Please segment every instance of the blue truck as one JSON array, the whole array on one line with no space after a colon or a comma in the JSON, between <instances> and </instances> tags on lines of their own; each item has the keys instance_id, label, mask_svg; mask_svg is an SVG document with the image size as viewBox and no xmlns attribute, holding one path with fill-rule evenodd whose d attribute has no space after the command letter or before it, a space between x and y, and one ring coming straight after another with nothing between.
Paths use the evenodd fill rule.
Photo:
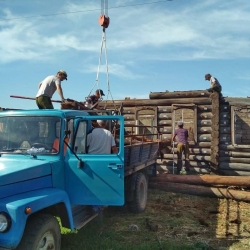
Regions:
<instances>
[{"instance_id":1,"label":"blue truck","mask_svg":"<svg viewBox=\"0 0 250 250\"><path fill-rule=\"evenodd\" d=\"M0 249L36 250L41 249L50 249L59 250L61 245L61 237L60 228L64 227L73 230L81 228L98 215L102 208L108 206L122 206L125 202L132 212L142 212L146 209L147 197L147 176L150 169L155 165L158 154L159 145L158 141L136 143L125 146L125 138L124 117L117 115L102 115L101 120L107 120L109 124L118 124L115 134L118 150L118 154L95 155L87 153L86 139L92 128L92 122L101 118L99 115L94 115L89 112L80 110L5 110L0 113Z\"/></svg>"}]
</instances>

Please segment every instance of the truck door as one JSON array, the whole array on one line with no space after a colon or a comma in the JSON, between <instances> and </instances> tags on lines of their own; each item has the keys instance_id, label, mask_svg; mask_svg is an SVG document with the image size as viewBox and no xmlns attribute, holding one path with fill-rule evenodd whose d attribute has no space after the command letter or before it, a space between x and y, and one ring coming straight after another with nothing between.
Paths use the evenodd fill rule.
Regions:
<instances>
[{"instance_id":1,"label":"truck door","mask_svg":"<svg viewBox=\"0 0 250 250\"><path fill-rule=\"evenodd\" d=\"M75 129L72 148L82 162L82 167L79 167L79 161L75 155L68 150L68 153L66 157L66 168L65 176L67 193L68 193L72 204L91 205L124 205L124 125L122 116L105 116L101 118L110 122L117 120L121 128L117 134L116 141L118 149L118 154L88 154L86 148L87 145L86 140L91 128L91 120L100 118L98 117L91 116L76 120L74 125Z\"/></svg>"}]
</instances>

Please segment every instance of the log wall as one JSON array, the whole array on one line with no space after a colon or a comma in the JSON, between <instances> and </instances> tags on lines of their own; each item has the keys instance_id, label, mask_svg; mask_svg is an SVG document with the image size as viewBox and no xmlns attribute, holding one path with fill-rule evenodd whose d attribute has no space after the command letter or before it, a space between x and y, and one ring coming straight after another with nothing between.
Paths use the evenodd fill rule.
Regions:
<instances>
[{"instance_id":1,"label":"log wall","mask_svg":"<svg viewBox=\"0 0 250 250\"><path fill-rule=\"evenodd\" d=\"M124 117L125 121L125 126L129 133L135 133L135 129L128 128L129 126L138 124L138 120L143 123L147 121L148 125L156 125L160 128L158 130L162 135L162 140L166 142L165 147L158 162L161 166L165 166L171 172L177 164L176 148L172 154L172 147L170 142L176 122L184 117L184 127L188 129L193 138L190 138L190 164L192 172L205 173L212 171L224 175L250 175L250 99L246 98L228 98L220 99L217 93L210 93L206 91L187 91L169 92L151 92L148 99L130 99L105 102L105 107L112 110L115 105L120 108L121 113ZM144 109L153 108L149 113L145 112L138 116L138 109L142 110ZM150 112L155 108L155 112Z\"/></svg>"},{"instance_id":2,"label":"log wall","mask_svg":"<svg viewBox=\"0 0 250 250\"><path fill-rule=\"evenodd\" d=\"M220 132L219 155L219 173L226 175L250 175L250 131L249 127L250 125L250 117L249 112L250 112L248 100L247 98L239 99L231 98L227 98L227 102L221 105L220 110Z\"/></svg>"}]
</instances>

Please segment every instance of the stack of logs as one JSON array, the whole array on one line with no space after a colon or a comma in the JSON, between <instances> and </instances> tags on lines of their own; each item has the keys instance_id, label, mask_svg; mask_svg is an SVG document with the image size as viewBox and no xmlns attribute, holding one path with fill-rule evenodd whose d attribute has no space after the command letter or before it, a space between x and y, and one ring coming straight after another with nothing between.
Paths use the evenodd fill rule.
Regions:
<instances>
[{"instance_id":1,"label":"stack of logs","mask_svg":"<svg viewBox=\"0 0 250 250\"><path fill-rule=\"evenodd\" d=\"M220 133L219 156L219 172L224 175L231 175L250 176L250 148L248 141L243 141L250 137L249 132L249 114L250 98L226 98L228 103L220 104ZM233 136L238 130L242 135L242 142L239 142L236 138L233 143ZM234 117L231 108L237 110L235 111L237 118Z\"/></svg>"},{"instance_id":2,"label":"stack of logs","mask_svg":"<svg viewBox=\"0 0 250 250\"><path fill-rule=\"evenodd\" d=\"M216 198L225 198L232 199L240 201L250 201L250 192L245 190L249 189L250 185L250 177L246 176L229 176L207 175L178 175L162 174L155 177L150 177L149 182L149 188L162 190L168 192L180 193L185 194L200 196Z\"/></svg>"}]
</instances>

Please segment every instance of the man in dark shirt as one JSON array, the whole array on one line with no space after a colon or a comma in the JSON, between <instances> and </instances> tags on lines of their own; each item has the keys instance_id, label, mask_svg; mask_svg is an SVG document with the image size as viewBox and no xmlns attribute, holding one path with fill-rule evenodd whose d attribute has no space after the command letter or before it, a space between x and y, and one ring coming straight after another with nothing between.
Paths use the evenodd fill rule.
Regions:
<instances>
[{"instance_id":1,"label":"man in dark shirt","mask_svg":"<svg viewBox=\"0 0 250 250\"><path fill-rule=\"evenodd\" d=\"M177 135L178 140L177 149L177 155L178 159L177 166L177 171L179 174L182 169L182 155L184 152L185 160L185 167L186 171L189 171L189 153L188 134L188 130L184 128L183 127L183 122L178 122L177 125L178 125L178 129L176 129L174 134L172 138L172 141L174 141Z\"/></svg>"},{"instance_id":2,"label":"man in dark shirt","mask_svg":"<svg viewBox=\"0 0 250 250\"><path fill-rule=\"evenodd\" d=\"M105 96L104 92L102 91L104 90L98 89L95 92L95 94L90 96L86 99L86 104L84 105L90 108L94 106L97 110L98 109L98 105L97 103L102 99L99 99L103 96Z\"/></svg>"}]
</instances>

